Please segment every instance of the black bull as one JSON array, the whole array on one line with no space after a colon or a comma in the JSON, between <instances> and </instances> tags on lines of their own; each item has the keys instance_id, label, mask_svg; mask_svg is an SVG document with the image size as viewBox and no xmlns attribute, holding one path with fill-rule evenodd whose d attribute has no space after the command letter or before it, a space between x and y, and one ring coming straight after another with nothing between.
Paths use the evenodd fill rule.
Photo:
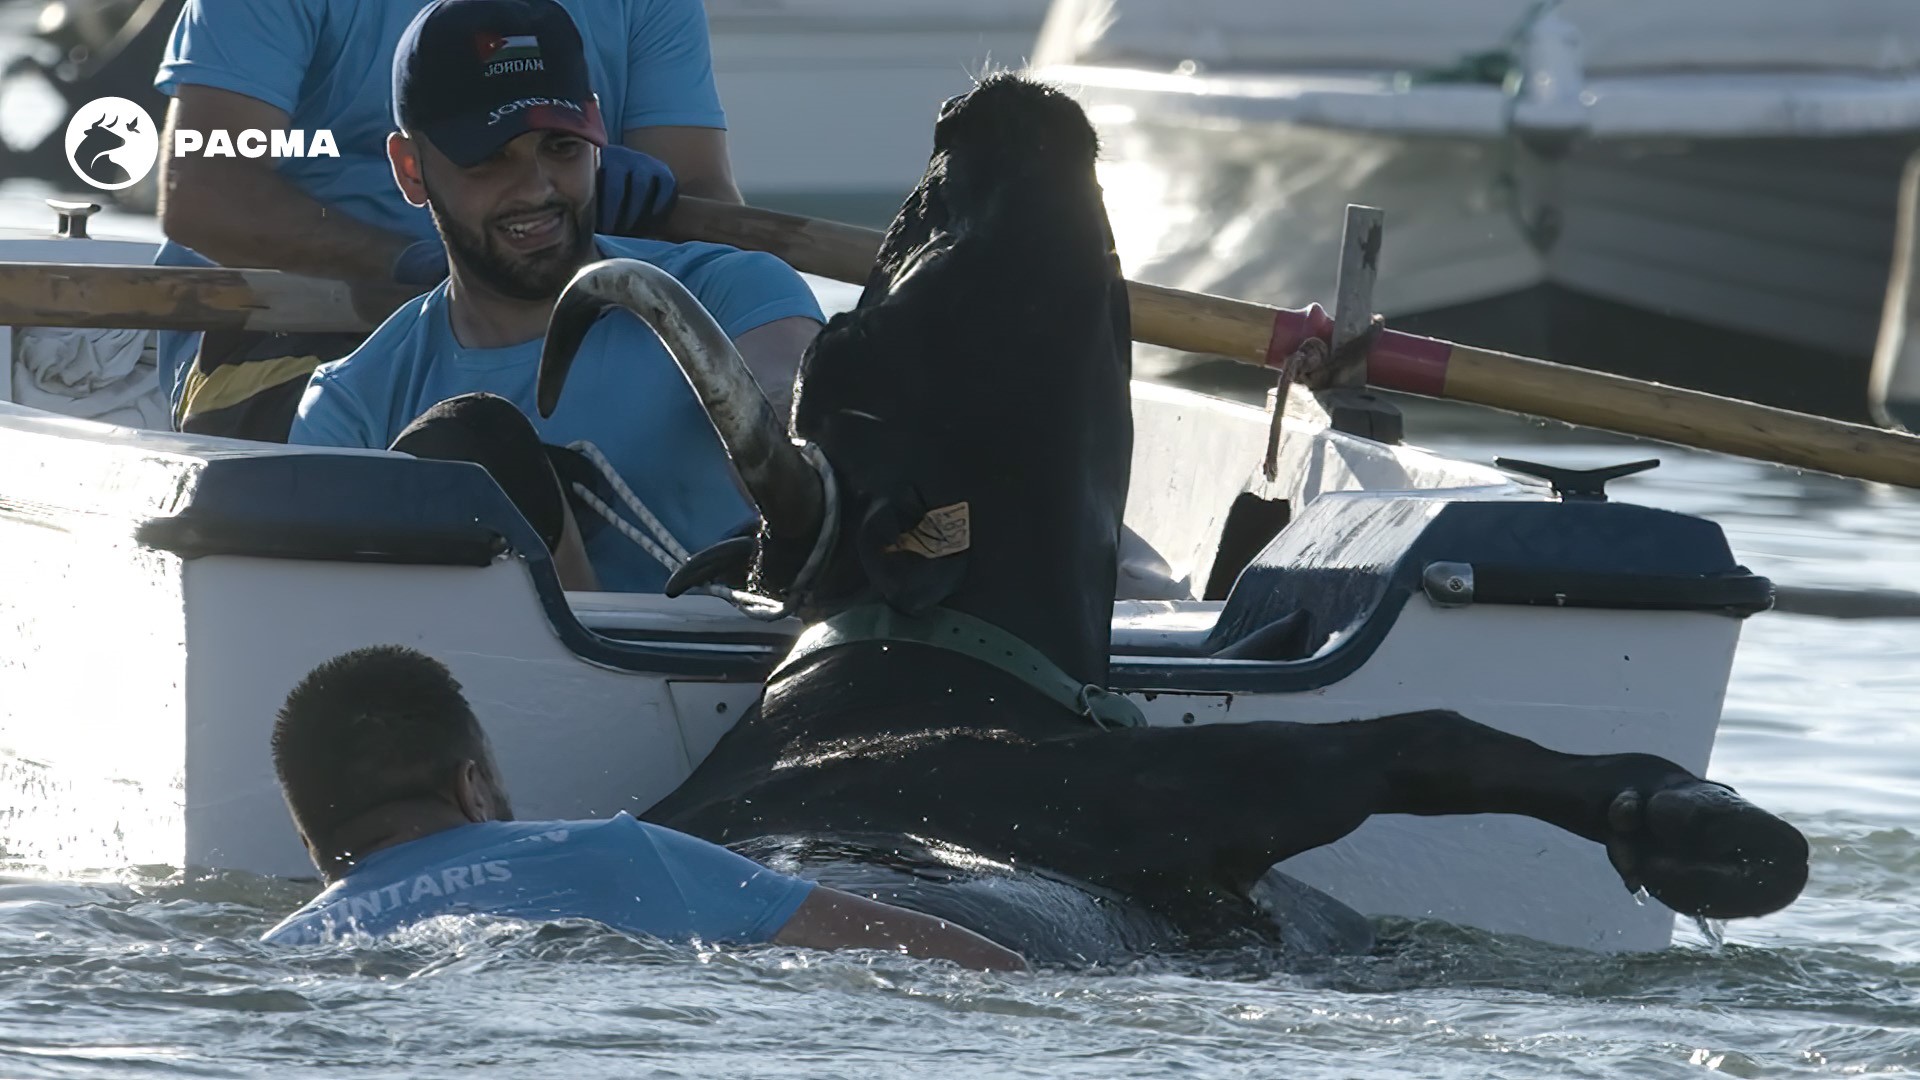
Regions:
<instances>
[{"instance_id":1,"label":"black bull","mask_svg":"<svg viewBox=\"0 0 1920 1080\"><path fill-rule=\"evenodd\" d=\"M1808 845L1793 827L1668 761L1644 754L1563 754L1442 710L1331 724L1260 722L1169 728L1095 726L1001 669L929 644L856 640L807 653L771 678L763 696L682 786L645 815L652 820L959 921L1033 956L1068 959L1286 934L1267 901L1276 862L1344 837L1374 814L1522 814L1601 844L1629 888L1640 886L1677 911L1724 918L1763 915L1791 903L1806 882ZM820 483L750 385L727 372L694 379L763 517L758 537L694 562L711 576L749 558L756 591L785 597L809 623L868 604L911 613L950 609L989 622L1036 648L1078 684L1106 684L1117 550L1131 457L1129 307L1095 173L1096 135L1067 96L1012 76L995 76L942 109L929 169L890 227L858 308L833 318L804 358L791 431L822 450L838 487L838 536L822 562L797 581L821 525ZM620 291L573 287L556 310L542 394L557 394L573 345Z\"/></svg>"}]
</instances>

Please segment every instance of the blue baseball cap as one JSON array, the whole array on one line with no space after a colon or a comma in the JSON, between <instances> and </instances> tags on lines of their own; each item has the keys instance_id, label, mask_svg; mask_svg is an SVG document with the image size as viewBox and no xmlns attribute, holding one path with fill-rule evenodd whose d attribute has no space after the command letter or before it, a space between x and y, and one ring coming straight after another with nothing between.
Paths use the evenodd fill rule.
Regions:
<instances>
[{"instance_id":1,"label":"blue baseball cap","mask_svg":"<svg viewBox=\"0 0 1920 1080\"><path fill-rule=\"evenodd\" d=\"M477 165L516 137L529 131L552 130L575 134L602 148L608 144L605 128L592 87L582 39L569 13L556 0L435 0L420 11L401 35L392 69L394 120L401 130L426 136L440 152L462 168Z\"/></svg>"}]
</instances>

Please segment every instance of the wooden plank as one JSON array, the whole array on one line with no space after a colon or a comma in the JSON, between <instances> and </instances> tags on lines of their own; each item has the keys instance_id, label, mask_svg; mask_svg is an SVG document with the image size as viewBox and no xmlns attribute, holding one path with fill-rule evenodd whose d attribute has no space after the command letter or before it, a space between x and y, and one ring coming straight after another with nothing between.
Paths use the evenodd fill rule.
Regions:
<instances>
[{"instance_id":1,"label":"wooden plank","mask_svg":"<svg viewBox=\"0 0 1920 1080\"><path fill-rule=\"evenodd\" d=\"M379 283L358 285L267 270L0 262L0 325L194 330L323 331L368 332L418 290Z\"/></svg>"}]
</instances>

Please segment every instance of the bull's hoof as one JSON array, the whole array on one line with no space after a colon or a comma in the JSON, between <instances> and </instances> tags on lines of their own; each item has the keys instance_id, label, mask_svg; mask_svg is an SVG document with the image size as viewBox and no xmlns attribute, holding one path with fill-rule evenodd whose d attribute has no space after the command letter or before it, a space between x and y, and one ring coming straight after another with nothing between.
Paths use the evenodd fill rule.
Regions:
<instances>
[{"instance_id":1,"label":"bull's hoof","mask_svg":"<svg viewBox=\"0 0 1920 1080\"><path fill-rule=\"evenodd\" d=\"M1608 814L1613 836L1607 844L1608 856L1630 891L1644 887L1649 894L1678 913L1721 919L1755 917L1776 912L1796 900L1807 880L1809 848L1804 836L1790 824L1746 801L1724 785L1690 779L1647 796L1632 788L1615 797Z\"/></svg>"}]
</instances>

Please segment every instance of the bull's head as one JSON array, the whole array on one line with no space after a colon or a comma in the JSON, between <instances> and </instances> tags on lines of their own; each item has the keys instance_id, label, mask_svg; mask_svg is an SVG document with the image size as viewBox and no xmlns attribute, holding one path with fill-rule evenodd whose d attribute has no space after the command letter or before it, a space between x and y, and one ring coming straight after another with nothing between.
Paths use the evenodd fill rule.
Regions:
<instances>
[{"instance_id":1,"label":"bull's head","mask_svg":"<svg viewBox=\"0 0 1920 1080\"><path fill-rule=\"evenodd\" d=\"M763 519L758 537L697 557L672 583L679 590L753 563L753 591L786 598L803 618L814 619L876 597L908 613L947 603L1019 633L1077 675L1103 677L1117 540L1131 454L1129 313L1095 172L1096 136L1078 106L1062 92L1002 74L942 107L928 171L891 224L857 308L832 319L806 353L797 386L791 433L823 450L837 488L837 541L815 573L796 581L821 531L821 486L710 319L698 335L708 359L687 369ZM653 302L632 294L644 274L628 270L578 278L556 308L541 380L545 389L588 325L611 302L639 311Z\"/></svg>"},{"instance_id":2,"label":"bull's head","mask_svg":"<svg viewBox=\"0 0 1920 1080\"><path fill-rule=\"evenodd\" d=\"M100 156L125 146L128 140L113 128L119 120L102 117L87 128L75 150L75 160L92 167Z\"/></svg>"}]
</instances>

